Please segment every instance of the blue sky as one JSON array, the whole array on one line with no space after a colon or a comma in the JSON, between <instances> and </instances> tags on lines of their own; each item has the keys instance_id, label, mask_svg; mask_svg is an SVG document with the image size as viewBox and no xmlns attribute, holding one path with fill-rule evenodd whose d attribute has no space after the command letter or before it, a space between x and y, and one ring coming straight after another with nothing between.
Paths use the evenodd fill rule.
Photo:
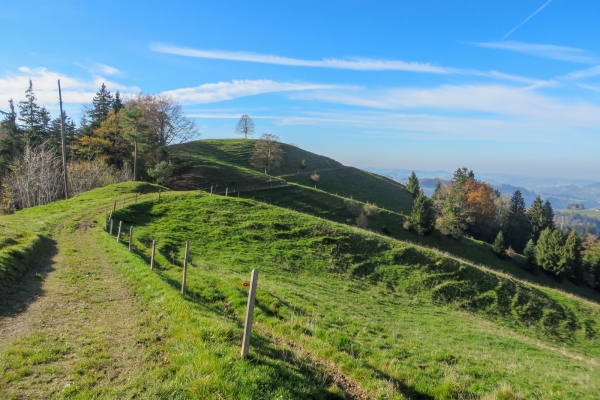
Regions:
<instances>
[{"instance_id":1,"label":"blue sky","mask_svg":"<svg viewBox=\"0 0 600 400\"><path fill-rule=\"evenodd\" d=\"M600 4L597 0L398 1L280 1L142 2L32 1L3 3L0 8L0 109L5 109L9 98L21 100L31 77L38 100L56 115L57 106L56 79L61 79L68 114L79 117L82 102L89 102L102 82L123 93L168 93L179 101L200 126L203 138L234 137L234 126L241 114L248 114L255 120L257 133L277 133L282 140L359 167L383 167L428 170L451 170L464 166L479 171L544 176L577 177L600 180L600 23Z\"/></svg>"}]
</instances>

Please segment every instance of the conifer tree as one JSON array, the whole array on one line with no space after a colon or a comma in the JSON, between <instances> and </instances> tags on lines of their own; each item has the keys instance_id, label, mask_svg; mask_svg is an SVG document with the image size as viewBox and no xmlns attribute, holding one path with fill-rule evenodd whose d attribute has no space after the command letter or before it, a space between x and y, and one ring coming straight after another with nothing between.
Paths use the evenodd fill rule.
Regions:
<instances>
[{"instance_id":1,"label":"conifer tree","mask_svg":"<svg viewBox=\"0 0 600 400\"><path fill-rule=\"evenodd\" d=\"M475 175L473 171L465 167L456 170L454 174L453 181L458 183L459 186L462 186L467 180L471 179L475 179Z\"/></svg>"},{"instance_id":2,"label":"conifer tree","mask_svg":"<svg viewBox=\"0 0 600 400\"><path fill-rule=\"evenodd\" d=\"M527 215L529 222L530 227L533 241L536 243L542 231L547 227L545 219L543 202L540 196L538 196L531 205L531 206L527 211Z\"/></svg>"},{"instance_id":3,"label":"conifer tree","mask_svg":"<svg viewBox=\"0 0 600 400\"><path fill-rule=\"evenodd\" d=\"M563 253L563 262L565 265L565 269L569 276L571 278L577 282L583 282L585 278L585 274L583 270L581 241L575 231L571 231L565 242Z\"/></svg>"},{"instance_id":4,"label":"conifer tree","mask_svg":"<svg viewBox=\"0 0 600 400\"><path fill-rule=\"evenodd\" d=\"M523 253L526 258L529 265L535 265L535 245L533 239L529 239L524 249Z\"/></svg>"},{"instance_id":5,"label":"conifer tree","mask_svg":"<svg viewBox=\"0 0 600 400\"><path fill-rule=\"evenodd\" d=\"M423 191L420 191L414 202L411 217L412 227L420 234L427 234L433 229L435 222L435 214L433 208L433 202L431 199L424 195Z\"/></svg>"},{"instance_id":6,"label":"conifer tree","mask_svg":"<svg viewBox=\"0 0 600 400\"><path fill-rule=\"evenodd\" d=\"M418 179L414 171L413 170L411 174L409 177L408 182L406 186L406 189L410 192L413 197L414 198L415 198L419 195L420 191L420 184Z\"/></svg>"},{"instance_id":7,"label":"conifer tree","mask_svg":"<svg viewBox=\"0 0 600 400\"><path fill-rule=\"evenodd\" d=\"M42 112L42 108L37 104L35 94L33 90L33 84L31 80L29 80L29 86L25 93L26 100L21 101L18 103L19 111L19 120L22 124L22 128L25 138L25 145L27 145L31 142L37 140L38 136L44 129L44 123L41 117L46 114Z\"/></svg>"},{"instance_id":8,"label":"conifer tree","mask_svg":"<svg viewBox=\"0 0 600 400\"><path fill-rule=\"evenodd\" d=\"M119 113L121 117L120 120L120 125L123 130L124 136L133 146L134 148L133 180L136 181L138 174L138 154L140 150L145 151L152 147L151 133L147 124L144 122L141 110L134 105L127 107Z\"/></svg>"},{"instance_id":9,"label":"conifer tree","mask_svg":"<svg viewBox=\"0 0 600 400\"><path fill-rule=\"evenodd\" d=\"M4 118L0 123L0 131L2 135L2 139L0 139L0 167L2 170L0 174L4 174L4 169L7 163L16 155L23 151L24 144L22 134L17 124L17 114L15 110L14 102L11 98L9 101L9 112L1 112L4 114Z\"/></svg>"},{"instance_id":10,"label":"conifer tree","mask_svg":"<svg viewBox=\"0 0 600 400\"><path fill-rule=\"evenodd\" d=\"M94 129L98 127L102 121L108 117L109 111L113 109L113 105L114 101L112 94L107 90L106 86L103 82L100 88L93 99L92 104L92 109L88 111L88 114L90 121L91 128Z\"/></svg>"},{"instance_id":11,"label":"conifer tree","mask_svg":"<svg viewBox=\"0 0 600 400\"><path fill-rule=\"evenodd\" d=\"M114 100L112 106L112 108L114 112L118 112L125 107L123 102L122 101L119 91L117 90L115 93Z\"/></svg>"},{"instance_id":12,"label":"conifer tree","mask_svg":"<svg viewBox=\"0 0 600 400\"><path fill-rule=\"evenodd\" d=\"M505 257L507 249L502 231L499 231L494 242L492 247L493 247L494 252L501 258Z\"/></svg>"},{"instance_id":13,"label":"conifer tree","mask_svg":"<svg viewBox=\"0 0 600 400\"><path fill-rule=\"evenodd\" d=\"M562 235L560 231L546 228L541 233L535 248L536 261L537 265L545 270L553 273L557 276L563 276L567 272L565 263L564 252L564 244Z\"/></svg>"},{"instance_id":14,"label":"conifer tree","mask_svg":"<svg viewBox=\"0 0 600 400\"><path fill-rule=\"evenodd\" d=\"M554 214L554 212L550 202L547 199L544 204L543 209L544 227L546 227L551 229L555 229Z\"/></svg>"},{"instance_id":15,"label":"conifer tree","mask_svg":"<svg viewBox=\"0 0 600 400\"><path fill-rule=\"evenodd\" d=\"M509 211L507 223L507 241L518 253L522 252L530 235L530 231L529 222L527 217L525 203L521 192L518 188L511 198L509 206Z\"/></svg>"}]
</instances>

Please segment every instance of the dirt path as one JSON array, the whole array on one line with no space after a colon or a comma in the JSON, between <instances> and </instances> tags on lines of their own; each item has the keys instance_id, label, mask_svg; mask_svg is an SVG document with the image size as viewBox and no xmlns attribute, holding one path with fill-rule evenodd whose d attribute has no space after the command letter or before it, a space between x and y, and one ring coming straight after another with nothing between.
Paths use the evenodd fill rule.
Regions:
<instances>
[{"instance_id":1,"label":"dirt path","mask_svg":"<svg viewBox=\"0 0 600 400\"><path fill-rule=\"evenodd\" d=\"M72 232L61 232L54 240L46 239L45 258L38 259L38 265L30 271L18 289L0 301L0 398L46 398L71 394L109 395L113 394L117 397L131 397L135 391L133 382L142 376L142 352L135 335L140 336L139 304L130 288L123 283L121 277L111 266L93 239L93 232L86 229L79 229Z\"/></svg>"}]
</instances>

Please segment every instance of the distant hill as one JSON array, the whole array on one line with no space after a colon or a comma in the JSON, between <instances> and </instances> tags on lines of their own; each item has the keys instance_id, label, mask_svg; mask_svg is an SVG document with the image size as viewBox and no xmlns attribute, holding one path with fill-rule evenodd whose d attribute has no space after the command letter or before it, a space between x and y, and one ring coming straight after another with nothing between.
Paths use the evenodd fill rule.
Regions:
<instances>
[{"instance_id":1,"label":"distant hill","mask_svg":"<svg viewBox=\"0 0 600 400\"><path fill-rule=\"evenodd\" d=\"M227 188L229 192L262 188L283 185L287 182L318 188L331 193L365 202L370 202L400 213L410 213L413 201L412 197L401 184L391 179L352 167L348 167L328 157L309 152L292 145L280 144L285 153L283 165L278 169L270 171L268 175L248 163L257 140L245 139L225 139L223 140L201 140L170 147L170 152L176 168L170 187L179 190L201 189L210 190L211 185L221 192ZM316 171L319 176L317 181L312 180L311 175Z\"/></svg>"}]
</instances>

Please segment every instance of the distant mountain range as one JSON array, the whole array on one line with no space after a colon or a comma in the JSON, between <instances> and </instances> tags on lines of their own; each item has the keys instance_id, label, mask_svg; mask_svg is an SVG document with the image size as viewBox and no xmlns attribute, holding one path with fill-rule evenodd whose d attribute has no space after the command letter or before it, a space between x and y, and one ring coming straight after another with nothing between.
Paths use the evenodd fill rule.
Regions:
<instances>
[{"instance_id":1,"label":"distant mountain range","mask_svg":"<svg viewBox=\"0 0 600 400\"><path fill-rule=\"evenodd\" d=\"M476 178L490 183L502 194L512 195L516 189L520 189L528 206L539 195L542 199L550 201L555 210L564 209L567 205L575 203L583 204L588 209L600 209L600 182L592 180L544 177L536 177L508 174L490 174L483 173L476 174ZM429 171L415 170L425 194L431 197L438 179L447 184L453 176L453 172L442 170ZM366 170L386 176L404 184L413 170L383 168L366 168Z\"/></svg>"}]
</instances>

